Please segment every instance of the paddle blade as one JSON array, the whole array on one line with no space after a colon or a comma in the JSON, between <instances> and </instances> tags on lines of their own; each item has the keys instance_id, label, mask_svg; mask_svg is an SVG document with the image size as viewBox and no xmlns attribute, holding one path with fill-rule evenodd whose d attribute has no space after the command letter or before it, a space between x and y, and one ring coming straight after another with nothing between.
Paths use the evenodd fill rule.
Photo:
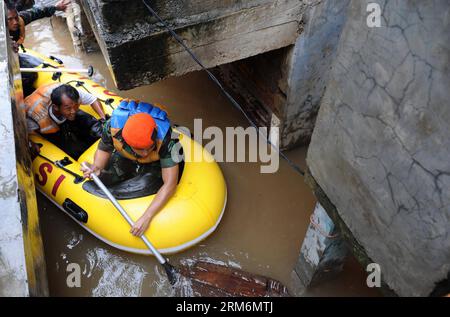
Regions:
<instances>
[{"instance_id":1,"label":"paddle blade","mask_svg":"<svg viewBox=\"0 0 450 317\"><path fill-rule=\"evenodd\" d=\"M169 281L171 285L174 285L179 282L180 278L181 278L178 269L173 266L166 261L165 263L161 264L163 267L165 271Z\"/></svg>"},{"instance_id":2,"label":"paddle blade","mask_svg":"<svg viewBox=\"0 0 450 317\"><path fill-rule=\"evenodd\" d=\"M254 274L237 269L207 262L200 261L189 267L181 267L179 272L189 283L192 290L191 296L207 296L212 297L217 296L224 297L261 297L265 296L272 297L283 297L290 296L286 287L278 281L264 276Z\"/></svg>"}]
</instances>

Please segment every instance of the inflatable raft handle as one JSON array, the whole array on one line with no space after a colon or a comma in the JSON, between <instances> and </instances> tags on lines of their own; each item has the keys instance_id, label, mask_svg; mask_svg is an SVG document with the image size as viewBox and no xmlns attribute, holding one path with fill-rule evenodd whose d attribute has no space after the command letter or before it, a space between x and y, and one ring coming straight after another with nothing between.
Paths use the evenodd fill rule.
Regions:
<instances>
[{"instance_id":1,"label":"inflatable raft handle","mask_svg":"<svg viewBox=\"0 0 450 317\"><path fill-rule=\"evenodd\" d=\"M74 202L68 198L66 198L63 204L63 206L64 210L68 212L71 215L77 220L81 222L86 223L88 222L88 215L86 211L79 206Z\"/></svg>"},{"instance_id":2,"label":"inflatable raft handle","mask_svg":"<svg viewBox=\"0 0 450 317\"><path fill-rule=\"evenodd\" d=\"M60 59L54 56L50 55L49 58L54 61L58 63L59 65L63 65L63 61Z\"/></svg>"}]
</instances>

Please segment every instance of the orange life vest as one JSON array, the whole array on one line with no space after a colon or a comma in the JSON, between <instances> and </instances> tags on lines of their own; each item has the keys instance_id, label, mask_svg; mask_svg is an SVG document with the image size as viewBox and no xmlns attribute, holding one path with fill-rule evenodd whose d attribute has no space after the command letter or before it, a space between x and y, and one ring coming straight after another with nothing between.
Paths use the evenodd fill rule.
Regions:
<instances>
[{"instance_id":1,"label":"orange life vest","mask_svg":"<svg viewBox=\"0 0 450 317\"><path fill-rule=\"evenodd\" d=\"M26 116L32 119L39 125L39 129L41 134L47 134L54 133L59 131L59 127L57 123L50 117L49 112L49 108L51 105L51 94L54 89L61 84L51 84L43 86L39 88L24 100Z\"/></svg>"},{"instance_id":2,"label":"orange life vest","mask_svg":"<svg viewBox=\"0 0 450 317\"><path fill-rule=\"evenodd\" d=\"M20 32L18 40L15 42L19 45L22 45L25 39L25 23L22 17L19 16L19 30Z\"/></svg>"}]
</instances>

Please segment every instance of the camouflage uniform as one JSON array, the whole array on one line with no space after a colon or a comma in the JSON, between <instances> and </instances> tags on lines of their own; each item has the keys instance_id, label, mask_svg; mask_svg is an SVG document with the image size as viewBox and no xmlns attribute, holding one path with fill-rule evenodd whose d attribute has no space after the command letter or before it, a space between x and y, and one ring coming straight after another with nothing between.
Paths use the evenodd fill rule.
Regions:
<instances>
[{"instance_id":1,"label":"camouflage uniform","mask_svg":"<svg viewBox=\"0 0 450 317\"><path fill-rule=\"evenodd\" d=\"M98 148L103 151L108 152L112 154L107 166L100 176L105 185L110 186L142 174L150 173L153 177L162 179L161 168L169 168L178 164L172 156L172 148L180 141L177 139L172 137L172 129L169 129L164 139L159 152L160 160L150 163L142 164L123 157L114 149L113 140L111 135L110 120L107 120L103 126L103 133ZM127 152L134 153L128 144L124 143L124 148ZM184 166L184 162L179 162L179 179Z\"/></svg>"}]
</instances>

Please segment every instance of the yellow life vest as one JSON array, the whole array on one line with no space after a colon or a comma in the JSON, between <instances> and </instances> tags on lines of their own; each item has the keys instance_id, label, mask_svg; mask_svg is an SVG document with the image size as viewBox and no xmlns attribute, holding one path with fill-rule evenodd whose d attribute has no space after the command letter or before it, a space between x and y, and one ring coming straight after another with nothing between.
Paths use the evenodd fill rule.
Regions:
<instances>
[{"instance_id":1,"label":"yellow life vest","mask_svg":"<svg viewBox=\"0 0 450 317\"><path fill-rule=\"evenodd\" d=\"M59 131L59 127L57 123L50 117L49 113L49 109L51 105L51 94L54 89L61 84L50 84L48 85L44 85L39 88L24 100L25 107L25 111L27 116L32 119L39 125L39 129L41 134L47 134L54 133Z\"/></svg>"}]
</instances>

